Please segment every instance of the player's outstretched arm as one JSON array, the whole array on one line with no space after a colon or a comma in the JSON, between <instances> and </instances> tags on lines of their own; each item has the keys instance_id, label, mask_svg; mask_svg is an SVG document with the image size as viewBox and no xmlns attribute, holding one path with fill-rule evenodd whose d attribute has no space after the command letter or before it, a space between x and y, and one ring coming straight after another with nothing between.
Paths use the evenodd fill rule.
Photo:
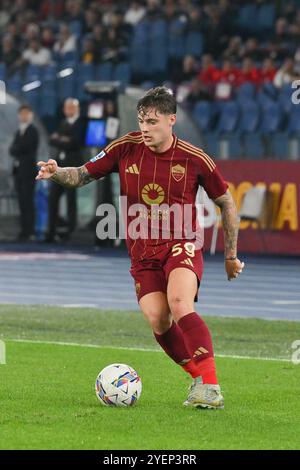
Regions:
<instances>
[{"instance_id":1,"label":"player's outstretched arm","mask_svg":"<svg viewBox=\"0 0 300 470\"><path fill-rule=\"evenodd\" d=\"M215 202L221 209L224 235L225 257L225 268L227 275L229 281L237 277L242 272L244 265L237 257L237 245L239 222L236 206L229 190L224 194L216 199Z\"/></svg>"},{"instance_id":2,"label":"player's outstretched arm","mask_svg":"<svg viewBox=\"0 0 300 470\"><path fill-rule=\"evenodd\" d=\"M50 179L63 186L69 188L80 187L85 185L94 180L84 165L80 167L70 167L62 168L58 166L56 161L50 158L47 162L40 161L36 164L41 167L36 178L37 180L42 179Z\"/></svg>"}]
</instances>

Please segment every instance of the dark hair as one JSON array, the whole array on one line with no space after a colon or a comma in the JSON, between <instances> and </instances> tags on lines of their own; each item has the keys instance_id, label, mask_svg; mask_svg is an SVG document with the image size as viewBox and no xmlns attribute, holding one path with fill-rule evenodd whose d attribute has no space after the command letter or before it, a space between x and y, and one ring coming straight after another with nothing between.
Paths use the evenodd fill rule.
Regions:
<instances>
[{"instance_id":1,"label":"dark hair","mask_svg":"<svg viewBox=\"0 0 300 470\"><path fill-rule=\"evenodd\" d=\"M144 113L149 109L153 108L157 111L162 114L176 114L177 107L176 100L171 90L163 86L150 89L138 102L137 105L137 109L138 113Z\"/></svg>"},{"instance_id":2,"label":"dark hair","mask_svg":"<svg viewBox=\"0 0 300 470\"><path fill-rule=\"evenodd\" d=\"M19 114L22 110L27 110L31 112L33 112L32 108L28 105L26 104L24 104L20 106L18 110Z\"/></svg>"}]
</instances>

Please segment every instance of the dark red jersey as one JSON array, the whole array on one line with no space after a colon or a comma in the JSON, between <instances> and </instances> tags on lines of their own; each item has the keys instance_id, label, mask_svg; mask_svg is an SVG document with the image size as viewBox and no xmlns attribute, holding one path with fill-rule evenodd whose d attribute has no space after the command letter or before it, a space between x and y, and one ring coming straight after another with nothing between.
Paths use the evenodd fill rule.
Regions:
<instances>
[{"instance_id":1,"label":"dark red jersey","mask_svg":"<svg viewBox=\"0 0 300 470\"><path fill-rule=\"evenodd\" d=\"M166 224L162 229L162 222L168 218L173 219L173 212L168 209L174 205L183 209L187 204L191 208L192 218L192 230L196 230L196 215L195 200L199 185L203 187L211 199L215 199L225 193L228 187L219 172L213 160L203 151L189 143L179 139L174 134L172 147L162 153L157 153L149 149L144 143L141 132L132 132L109 144L100 154L93 158L85 165L89 173L96 179L100 178L112 172L119 172L121 196L127 196L127 211L135 204L139 204L142 208L138 213L140 221L148 222L147 231L148 237L140 238L132 238L130 226L137 218L137 214L127 216L127 245L130 257L134 260L142 260L159 256L160 247L185 237L178 237L178 233L185 233L187 227L178 227L178 218L174 226ZM169 229L169 239L165 237L166 225ZM155 237L150 230L151 223L154 228Z\"/></svg>"}]
</instances>

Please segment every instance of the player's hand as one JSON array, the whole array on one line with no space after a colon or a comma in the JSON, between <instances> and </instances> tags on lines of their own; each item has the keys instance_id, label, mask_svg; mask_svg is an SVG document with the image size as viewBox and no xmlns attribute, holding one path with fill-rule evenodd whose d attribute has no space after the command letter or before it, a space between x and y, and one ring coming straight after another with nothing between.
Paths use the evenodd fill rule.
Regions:
<instances>
[{"instance_id":1,"label":"player's hand","mask_svg":"<svg viewBox=\"0 0 300 470\"><path fill-rule=\"evenodd\" d=\"M225 268L227 275L229 281L238 277L239 274L241 274L243 269L245 265L245 263L240 261L238 258L236 258L232 260L228 259L225 260Z\"/></svg>"},{"instance_id":2,"label":"player's hand","mask_svg":"<svg viewBox=\"0 0 300 470\"><path fill-rule=\"evenodd\" d=\"M57 170L58 166L56 161L52 159L49 159L48 162L41 161L37 162L37 165L41 167L40 168L37 177L36 175L36 180L43 179L48 179L52 177Z\"/></svg>"}]
</instances>

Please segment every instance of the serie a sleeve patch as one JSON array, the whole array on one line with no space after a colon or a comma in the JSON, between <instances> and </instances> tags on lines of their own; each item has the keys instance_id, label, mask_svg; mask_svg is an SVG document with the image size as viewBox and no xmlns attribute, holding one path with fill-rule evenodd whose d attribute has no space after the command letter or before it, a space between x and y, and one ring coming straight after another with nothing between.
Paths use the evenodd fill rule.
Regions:
<instances>
[{"instance_id":1,"label":"serie a sleeve patch","mask_svg":"<svg viewBox=\"0 0 300 470\"><path fill-rule=\"evenodd\" d=\"M90 162L94 163L98 160L99 160L105 156L106 154L106 153L103 149L99 154L95 156L91 159L90 158Z\"/></svg>"}]
</instances>

